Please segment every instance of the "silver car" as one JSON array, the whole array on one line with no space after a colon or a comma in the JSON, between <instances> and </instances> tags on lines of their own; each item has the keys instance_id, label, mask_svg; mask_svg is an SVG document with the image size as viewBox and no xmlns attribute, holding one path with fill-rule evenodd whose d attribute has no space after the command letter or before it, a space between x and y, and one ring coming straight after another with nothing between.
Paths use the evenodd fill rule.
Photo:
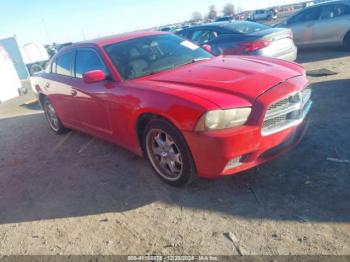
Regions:
<instances>
[{"instance_id":1,"label":"silver car","mask_svg":"<svg viewBox=\"0 0 350 262\"><path fill-rule=\"evenodd\" d=\"M292 16L283 22L274 27L283 27L290 28L293 32L295 44L299 47L314 46L344 46L348 49L350 49L350 0L345 0L341 1L332 1L316 5L306 8Z\"/></svg>"}]
</instances>

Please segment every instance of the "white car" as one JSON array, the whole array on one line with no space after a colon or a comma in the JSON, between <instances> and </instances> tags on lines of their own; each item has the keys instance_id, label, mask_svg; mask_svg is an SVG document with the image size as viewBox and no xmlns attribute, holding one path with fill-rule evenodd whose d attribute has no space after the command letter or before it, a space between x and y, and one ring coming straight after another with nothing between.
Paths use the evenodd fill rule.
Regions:
<instances>
[{"instance_id":1,"label":"white car","mask_svg":"<svg viewBox=\"0 0 350 262\"><path fill-rule=\"evenodd\" d=\"M18 96L19 94L18 90L21 88L21 83L14 66L7 52L3 46L0 46L0 77L1 81L0 92L0 103L4 102Z\"/></svg>"}]
</instances>

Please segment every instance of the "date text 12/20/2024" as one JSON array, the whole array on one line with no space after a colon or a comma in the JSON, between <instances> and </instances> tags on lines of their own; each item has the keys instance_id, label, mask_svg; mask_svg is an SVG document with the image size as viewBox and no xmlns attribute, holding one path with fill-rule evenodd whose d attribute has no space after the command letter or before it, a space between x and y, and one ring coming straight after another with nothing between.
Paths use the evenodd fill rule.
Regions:
<instances>
[{"instance_id":1,"label":"date text 12/20/2024","mask_svg":"<svg viewBox=\"0 0 350 262\"><path fill-rule=\"evenodd\" d=\"M218 257L214 256L207 256L203 255L199 256L183 256L185 255L177 256L167 256L148 255L144 256L128 256L128 261L218 261L219 259Z\"/></svg>"}]
</instances>

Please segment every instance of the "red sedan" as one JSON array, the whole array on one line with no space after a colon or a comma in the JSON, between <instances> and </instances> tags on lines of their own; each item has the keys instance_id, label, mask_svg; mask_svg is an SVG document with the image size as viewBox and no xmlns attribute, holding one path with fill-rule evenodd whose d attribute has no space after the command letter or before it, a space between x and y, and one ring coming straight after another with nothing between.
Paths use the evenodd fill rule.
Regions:
<instances>
[{"instance_id":1,"label":"red sedan","mask_svg":"<svg viewBox=\"0 0 350 262\"><path fill-rule=\"evenodd\" d=\"M191 181L198 176L211 178L233 174L250 168L272 159L296 145L304 135L307 125L306 119L312 103L310 99L311 93L303 68L295 63L269 58L236 56L216 57L192 43L172 34L153 32L147 32L116 36L75 44L60 51L52 60L46 70L32 79L48 121L52 130L59 134L65 133L69 129L76 129L119 145L137 154L146 156L155 171L163 180L172 185L182 185Z\"/></svg>"}]
</instances>

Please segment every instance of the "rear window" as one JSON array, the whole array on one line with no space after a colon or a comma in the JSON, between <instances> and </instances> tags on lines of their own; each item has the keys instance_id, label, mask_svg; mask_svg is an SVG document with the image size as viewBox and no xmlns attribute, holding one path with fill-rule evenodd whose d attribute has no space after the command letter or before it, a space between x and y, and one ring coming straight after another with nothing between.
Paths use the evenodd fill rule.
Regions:
<instances>
[{"instance_id":1,"label":"rear window","mask_svg":"<svg viewBox=\"0 0 350 262\"><path fill-rule=\"evenodd\" d=\"M226 28L236 33L240 33L245 34L253 33L265 30L270 28L269 26L257 23L247 21L243 21L241 22L236 22L226 25Z\"/></svg>"}]
</instances>

